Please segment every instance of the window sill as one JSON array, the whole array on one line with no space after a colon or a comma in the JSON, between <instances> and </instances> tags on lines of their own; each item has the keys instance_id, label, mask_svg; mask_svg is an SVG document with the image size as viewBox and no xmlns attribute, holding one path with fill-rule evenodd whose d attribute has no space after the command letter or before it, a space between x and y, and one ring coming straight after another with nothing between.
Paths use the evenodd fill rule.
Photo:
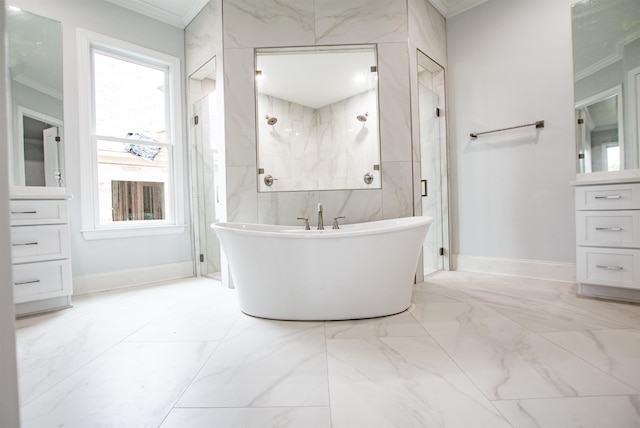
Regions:
<instances>
[{"instance_id":1,"label":"window sill","mask_svg":"<svg viewBox=\"0 0 640 428\"><path fill-rule=\"evenodd\" d=\"M138 227L124 228L102 229L95 229L81 230L84 240L98 240L107 239L130 238L148 236L153 236L183 233L186 229L186 225L171 225L167 226L156 226Z\"/></svg>"}]
</instances>

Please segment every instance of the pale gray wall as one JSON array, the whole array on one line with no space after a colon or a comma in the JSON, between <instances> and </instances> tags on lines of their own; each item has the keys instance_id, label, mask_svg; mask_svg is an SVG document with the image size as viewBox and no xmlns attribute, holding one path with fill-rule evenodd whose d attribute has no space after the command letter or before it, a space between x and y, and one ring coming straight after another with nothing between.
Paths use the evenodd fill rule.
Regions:
<instances>
[{"instance_id":1,"label":"pale gray wall","mask_svg":"<svg viewBox=\"0 0 640 428\"><path fill-rule=\"evenodd\" d=\"M574 112L570 4L576 0L546 0L530 1L492 0L447 21L450 118L452 169L452 197L454 230L453 251L461 255L575 263L574 195L570 183L575 177ZM529 123L545 120L545 128L539 131L537 139L530 129L470 140L469 133Z\"/></svg>"},{"instance_id":2,"label":"pale gray wall","mask_svg":"<svg viewBox=\"0 0 640 428\"><path fill-rule=\"evenodd\" d=\"M87 144L87 136L79 135L78 110L78 96L77 29L82 28L177 57L182 61L183 106L186 95L184 87L184 31L180 29L143 16L101 0L12 0L11 3L27 11L60 21L63 29L64 105L64 134L67 171L66 176L67 189L74 197L70 202L70 223L73 276L87 275L182 262L192 260L191 232L189 227L181 234L166 235L134 238L87 241L81 236L80 163L87 160L79 158L80 144ZM188 206L188 180L185 179L184 189L178 189L176 203ZM189 224L188 208L185 215ZM185 139L185 164L187 145ZM186 139L186 128L182 137Z\"/></svg>"}]
</instances>

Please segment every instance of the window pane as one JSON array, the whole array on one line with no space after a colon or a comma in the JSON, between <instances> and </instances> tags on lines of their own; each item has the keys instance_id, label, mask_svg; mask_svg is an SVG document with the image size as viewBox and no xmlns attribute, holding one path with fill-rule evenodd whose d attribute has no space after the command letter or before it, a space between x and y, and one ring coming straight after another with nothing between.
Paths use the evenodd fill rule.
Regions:
<instances>
[{"instance_id":1,"label":"window pane","mask_svg":"<svg viewBox=\"0 0 640 428\"><path fill-rule=\"evenodd\" d=\"M125 144L118 142L99 140L97 144L98 154L98 174L99 190L100 224L108 224L113 222L128 221L161 220L165 219L166 208L165 203L168 189L169 169L167 147L157 146L141 142L137 143Z\"/></svg>"},{"instance_id":2,"label":"window pane","mask_svg":"<svg viewBox=\"0 0 640 428\"><path fill-rule=\"evenodd\" d=\"M112 203L113 221L156 220L160 220L164 219L164 183L152 182L126 181L112 181Z\"/></svg>"},{"instance_id":3,"label":"window pane","mask_svg":"<svg viewBox=\"0 0 640 428\"><path fill-rule=\"evenodd\" d=\"M139 139L144 140L165 142L166 120L166 70L162 70L111 57L94 51L95 128L97 135Z\"/></svg>"}]
</instances>

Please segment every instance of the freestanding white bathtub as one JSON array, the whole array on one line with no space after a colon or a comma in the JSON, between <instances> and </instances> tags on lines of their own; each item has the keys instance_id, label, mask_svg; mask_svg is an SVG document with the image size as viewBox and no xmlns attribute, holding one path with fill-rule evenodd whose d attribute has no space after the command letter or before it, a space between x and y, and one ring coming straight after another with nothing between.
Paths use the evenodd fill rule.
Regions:
<instances>
[{"instance_id":1,"label":"freestanding white bathtub","mask_svg":"<svg viewBox=\"0 0 640 428\"><path fill-rule=\"evenodd\" d=\"M410 306L413 282L422 244L432 221L431 217L408 217L366 223L341 225L339 229L305 230L300 226L284 226L236 223L217 223L213 225L228 260L231 277L239 299L240 308L244 313L259 317L284 320L333 320L378 317L402 312Z\"/></svg>"}]
</instances>

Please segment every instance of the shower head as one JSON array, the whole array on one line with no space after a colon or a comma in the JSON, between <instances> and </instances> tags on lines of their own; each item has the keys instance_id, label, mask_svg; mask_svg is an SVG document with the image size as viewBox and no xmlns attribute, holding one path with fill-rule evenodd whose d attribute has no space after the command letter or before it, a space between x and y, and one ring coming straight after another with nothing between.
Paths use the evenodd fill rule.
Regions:
<instances>
[{"instance_id":1,"label":"shower head","mask_svg":"<svg viewBox=\"0 0 640 428\"><path fill-rule=\"evenodd\" d=\"M357 115L357 120L361 122L366 122L368 117L368 112L367 112L363 115Z\"/></svg>"},{"instance_id":2,"label":"shower head","mask_svg":"<svg viewBox=\"0 0 640 428\"><path fill-rule=\"evenodd\" d=\"M276 117L272 117L268 115L266 115L265 118L267 120L267 124L272 126L276 124L278 120Z\"/></svg>"}]
</instances>

